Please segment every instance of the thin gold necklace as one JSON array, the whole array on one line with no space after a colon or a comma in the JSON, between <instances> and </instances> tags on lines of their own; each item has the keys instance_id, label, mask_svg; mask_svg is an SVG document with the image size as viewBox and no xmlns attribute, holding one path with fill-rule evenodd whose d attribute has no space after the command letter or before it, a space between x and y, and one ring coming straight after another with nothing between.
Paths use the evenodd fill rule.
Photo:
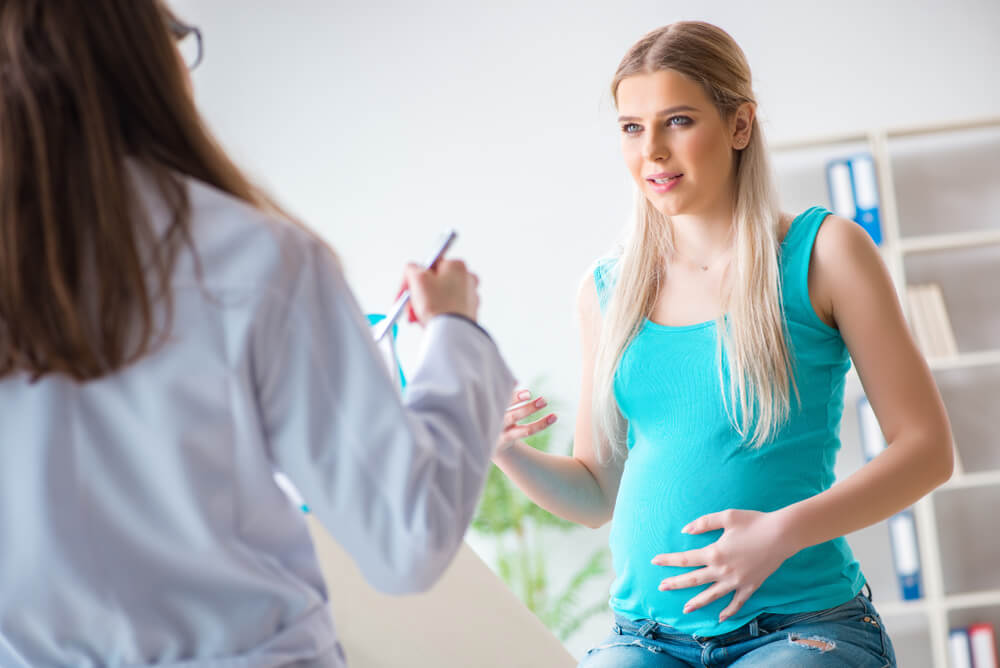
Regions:
<instances>
[{"instance_id":1,"label":"thin gold necklace","mask_svg":"<svg viewBox=\"0 0 1000 668\"><path fill-rule=\"evenodd\" d=\"M708 263L698 262L694 260L689 256L681 252L676 247L672 250L674 254L686 260L690 263L700 268L702 271L707 272L715 262L731 250L731 248L728 244L732 237L733 228L731 228L725 247Z\"/></svg>"}]
</instances>

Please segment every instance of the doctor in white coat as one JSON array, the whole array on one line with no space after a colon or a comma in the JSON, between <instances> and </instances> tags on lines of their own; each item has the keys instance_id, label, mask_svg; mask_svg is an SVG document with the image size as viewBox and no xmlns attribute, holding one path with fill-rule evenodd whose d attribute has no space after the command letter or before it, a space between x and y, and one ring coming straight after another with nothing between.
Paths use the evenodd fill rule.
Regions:
<instances>
[{"instance_id":1,"label":"doctor in white coat","mask_svg":"<svg viewBox=\"0 0 1000 668\"><path fill-rule=\"evenodd\" d=\"M428 589L458 550L483 484L514 380L490 337L476 323L476 278L459 262L444 262L436 272L406 269L416 314L426 328L422 353L403 401L392 384L332 251L255 189L211 139L195 109L177 40L201 40L156 0L3 0L0 17L0 667L170 666L192 668L337 667L344 663L305 519L273 481L277 470L292 480L314 513L355 559L373 586L390 593Z\"/></svg>"}]
</instances>

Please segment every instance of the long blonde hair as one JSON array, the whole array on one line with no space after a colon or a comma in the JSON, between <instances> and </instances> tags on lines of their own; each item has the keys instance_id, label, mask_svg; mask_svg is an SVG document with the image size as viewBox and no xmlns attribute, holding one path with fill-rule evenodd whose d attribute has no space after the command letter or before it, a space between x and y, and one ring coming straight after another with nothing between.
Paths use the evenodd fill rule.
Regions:
<instances>
[{"instance_id":1,"label":"long blonde hair","mask_svg":"<svg viewBox=\"0 0 1000 668\"><path fill-rule=\"evenodd\" d=\"M724 297L725 313L716 323L720 388L732 425L750 447L759 447L773 436L788 418L794 381L791 370L791 355L786 341L779 275L779 243L780 211L761 128L755 116L748 146L736 153L736 190L734 213L734 258L731 268L731 288ZM659 211L637 190L634 208L634 221L618 259L613 292L605 314L595 361L593 406L594 426L600 460L623 459L627 452L625 425L614 396L614 376L624 353L652 311L666 274L663 260L673 255L673 232L670 219ZM701 84L723 119L731 117L741 104L754 103L750 70L742 50L728 34L716 26L701 22L677 22L648 33L627 52L614 76L611 89L616 102L618 86L628 76L670 69ZM725 390L723 352L729 364L729 390Z\"/></svg>"}]
</instances>

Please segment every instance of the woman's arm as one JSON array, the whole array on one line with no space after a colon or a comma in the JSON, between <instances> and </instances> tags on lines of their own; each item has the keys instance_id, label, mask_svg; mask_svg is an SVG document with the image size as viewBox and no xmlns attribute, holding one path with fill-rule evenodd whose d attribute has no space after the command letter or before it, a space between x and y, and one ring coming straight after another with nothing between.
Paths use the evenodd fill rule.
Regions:
<instances>
[{"instance_id":1,"label":"woman's arm","mask_svg":"<svg viewBox=\"0 0 1000 668\"><path fill-rule=\"evenodd\" d=\"M550 512L573 522L594 528L600 527L611 519L622 471L621 462L602 464L598 463L591 422L591 406L593 365L601 322L600 310L593 278L588 274L582 282L577 301L582 347L582 382L576 422L572 456L553 455L536 450L519 439L499 449L493 461L533 501Z\"/></svg>"},{"instance_id":2,"label":"woman's arm","mask_svg":"<svg viewBox=\"0 0 1000 668\"><path fill-rule=\"evenodd\" d=\"M255 322L251 352L260 423L272 465L292 480L315 515L353 558L370 584L384 593L427 591L446 569L459 548L479 500L514 379L491 339L467 318L476 314L475 278L459 263L444 260L433 272L407 270L414 308L426 328L419 359L403 400L389 378L369 328L333 255L320 244L307 240L284 249L288 265L263 297Z\"/></svg>"},{"instance_id":3,"label":"woman's arm","mask_svg":"<svg viewBox=\"0 0 1000 668\"><path fill-rule=\"evenodd\" d=\"M838 328L850 352L868 398L882 428L888 447L867 465L826 492L786 508L780 512L792 544L800 549L856 531L886 518L915 502L950 477L953 469L953 444L949 420L930 371L911 336L891 281L876 248L864 230L852 221L832 216L820 228L810 269L810 290L820 302L819 306Z\"/></svg>"}]
</instances>

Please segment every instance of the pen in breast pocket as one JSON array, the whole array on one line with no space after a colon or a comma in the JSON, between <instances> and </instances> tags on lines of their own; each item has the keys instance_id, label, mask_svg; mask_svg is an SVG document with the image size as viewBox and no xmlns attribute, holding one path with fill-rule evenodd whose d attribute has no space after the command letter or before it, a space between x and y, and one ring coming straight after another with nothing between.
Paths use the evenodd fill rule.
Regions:
<instances>
[{"instance_id":1,"label":"pen in breast pocket","mask_svg":"<svg viewBox=\"0 0 1000 668\"><path fill-rule=\"evenodd\" d=\"M396 300L386 318L378 323L374 332L375 341L380 341L391 329L395 322L403 312L410 299L410 293L407 288ZM441 241L425 267L430 270L439 262L457 237L457 232L449 229L443 236Z\"/></svg>"}]
</instances>

